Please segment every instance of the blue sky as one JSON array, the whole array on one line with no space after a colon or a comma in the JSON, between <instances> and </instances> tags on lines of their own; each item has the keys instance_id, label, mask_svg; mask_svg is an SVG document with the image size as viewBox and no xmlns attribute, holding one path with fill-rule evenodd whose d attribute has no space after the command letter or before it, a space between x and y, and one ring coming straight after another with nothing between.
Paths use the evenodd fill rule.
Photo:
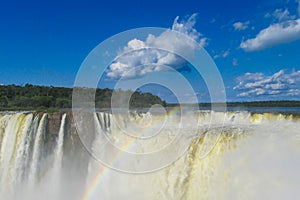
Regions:
<instances>
[{"instance_id":1,"label":"blue sky","mask_svg":"<svg viewBox=\"0 0 300 200\"><path fill-rule=\"evenodd\" d=\"M77 72L81 64L90 51L97 45L109 37L123 31L134 28L145 27L157 27L172 28L175 18L179 15L178 24L185 24L190 16L197 12L193 29L200 33L199 41L205 42L204 46L217 65L224 81L228 101L277 100L285 99L300 100L300 8L298 0L272 0L268 1L248 0L207 1L201 0L173 1L86 1L13 1L1 1L0 12L0 84L22 84L29 83L33 84L72 87ZM145 88L145 90L160 94L165 91L160 88L149 88ZM199 91L204 101L208 99L204 90ZM197 81L191 73L186 75L193 81ZM169 101L173 101L172 97L162 96Z\"/></svg>"}]
</instances>

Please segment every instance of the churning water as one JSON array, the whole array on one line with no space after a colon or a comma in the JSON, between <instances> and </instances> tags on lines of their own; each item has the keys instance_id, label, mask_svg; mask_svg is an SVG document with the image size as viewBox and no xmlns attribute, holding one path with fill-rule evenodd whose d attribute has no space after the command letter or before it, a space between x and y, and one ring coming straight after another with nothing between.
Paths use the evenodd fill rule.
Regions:
<instances>
[{"instance_id":1,"label":"churning water","mask_svg":"<svg viewBox=\"0 0 300 200\"><path fill-rule=\"evenodd\" d=\"M257 114L236 111L227 114L223 123L219 124L211 120L211 112L194 112L200 122L187 150L181 157L165 168L153 172L137 174L124 173L105 167L86 151L81 142L76 131L71 114L11 113L0 113L0 199L29 199L97 199L106 200L123 199L176 199L180 200L209 199L299 199L300 171L300 119L294 115L287 115L267 113ZM98 113L94 116L96 129L108 133L108 137L122 147L129 143L123 138L109 113ZM135 145L135 151L139 153L152 152L166 144L172 136L172 124L168 124L167 130L157 138L140 146ZM147 127L157 125L162 116L154 116L147 114L133 114L131 119ZM93 152L101 155L103 143L101 137L95 134L91 142ZM203 151L207 145L213 148L204 155ZM219 113L222 123L224 118L224 113ZM176 114L171 121L177 123ZM114 157L114 162L118 162L118 157ZM124 128L128 121L123 120ZM123 150L133 150L127 147ZM184 130L188 132L196 130Z\"/></svg>"}]
</instances>

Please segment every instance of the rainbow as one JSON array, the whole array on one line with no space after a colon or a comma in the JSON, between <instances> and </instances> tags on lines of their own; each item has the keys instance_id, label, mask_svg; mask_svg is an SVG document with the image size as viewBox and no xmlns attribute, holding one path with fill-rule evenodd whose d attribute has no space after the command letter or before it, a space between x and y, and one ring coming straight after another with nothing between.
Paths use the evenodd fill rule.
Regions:
<instances>
[{"instance_id":1,"label":"rainbow","mask_svg":"<svg viewBox=\"0 0 300 200\"><path fill-rule=\"evenodd\" d=\"M104 164L99 171L96 176L90 183L86 189L83 195L82 200L89 200L93 199L93 197L98 188L101 184L103 179L107 173L110 169L108 166L104 166ZM171 116L177 114L181 109L181 107L177 106L178 107L174 107L172 110L168 111L168 116ZM118 151L118 152L111 156L111 162L109 163L114 163L119 158L121 151ZM122 147L122 149L129 149L134 142L135 140L130 140L129 142L125 143ZM159 121L161 120L165 117L159 117L162 119L158 120Z\"/></svg>"}]
</instances>

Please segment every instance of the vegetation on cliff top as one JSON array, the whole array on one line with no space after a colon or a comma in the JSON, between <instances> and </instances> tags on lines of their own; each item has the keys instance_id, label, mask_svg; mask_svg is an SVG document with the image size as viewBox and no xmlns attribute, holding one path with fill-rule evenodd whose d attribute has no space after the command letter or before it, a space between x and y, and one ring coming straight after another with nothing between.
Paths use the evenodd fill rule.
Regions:
<instances>
[{"instance_id":1,"label":"vegetation on cliff top","mask_svg":"<svg viewBox=\"0 0 300 200\"><path fill-rule=\"evenodd\" d=\"M15 111L20 110L31 110L53 112L62 109L70 109L72 106L72 94L73 90L72 88L39 86L35 86L27 83L25 86L11 85L0 85L0 110L4 111L11 110ZM163 106L178 106L178 104L168 104L157 96L153 95L150 93L144 93L140 91L135 91L130 99L130 109L139 108L148 108L155 104L159 104ZM227 107L300 107L300 101L255 101L253 102L227 102ZM95 97L95 105L97 109L110 108L113 89L104 88L106 89L97 89ZM131 91L126 91L118 90L117 93L122 96L130 95ZM199 106L210 107L211 103L199 103ZM217 107L218 103L215 104Z\"/></svg>"},{"instance_id":2,"label":"vegetation on cliff top","mask_svg":"<svg viewBox=\"0 0 300 200\"><path fill-rule=\"evenodd\" d=\"M39 86L35 86L30 84L26 84L25 86L11 85L0 85L0 110L26 110L49 111L56 111L60 109L66 109L72 107L72 88ZM137 91L133 93L130 99L130 108L141 108L150 107L155 104L159 104L166 107L166 102L161 99L157 96L155 96L149 93L144 93ZM110 108L111 102L111 98L113 90L108 88L104 89L96 89L95 102L96 108ZM126 91L118 90L117 93L121 93L125 95L131 93L130 91Z\"/></svg>"}]
</instances>

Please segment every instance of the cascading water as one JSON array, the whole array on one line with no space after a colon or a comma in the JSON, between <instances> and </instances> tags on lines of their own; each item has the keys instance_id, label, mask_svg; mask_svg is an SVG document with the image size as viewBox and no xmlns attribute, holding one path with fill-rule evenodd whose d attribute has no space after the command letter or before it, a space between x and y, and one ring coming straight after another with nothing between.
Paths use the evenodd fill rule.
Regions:
<instances>
[{"instance_id":1,"label":"cascading water","mask_svg":"<svg viewBox=\"0 0 300 200\"><path fill-rule=\"evenodd\" d=\"M227 113L225 117L223 113L214 113L216 117L212 121L211 112L202 111L194 113L200 121L196 134L192 140L186 153L172 164L160 170L151 173L139 174L122 173L106 167L96 160L83 148L76 131L70 114L12 113L1 113L0 119L0 199L52 199L99 199L103 200L126 199L215 199L298 199L299 195L298 186L300 182L300 174L298 170L300 166L300 121L298 116L268 113L260 114L253 114L246 112L235 112ZM97 154L102 154L105 143L104 136L122 147L131 142L120 134L120 127L116 125L112 114L100 112L94 114L93 119L96 132L91 140L93 152ZM138 143L131 147L127 146L128 151L134 149L141 153L159 148L172 138L172 124L167 124L166 129L160 137L147 143L143 143L141 148ZM157 125L161 119L159 116L152 116L148 113L144 114L135 113L130 120L117 116L123 126L128 125L131 120L148 127ZM202 153L206 145L218 141L207 155ZM178 123L177 116L173 115L173 122Z\"/></svg>"},{"instance_id":2,"label":"cascading water","mask_svg":"<svg viewBox=\"0 0 300 200\"><path fill-rule=\"evenodd\" d=\"M17 186L16 185L22 182L22 178L24 177L26 169L26 157L28 157L27 145L26 142L28 142L28 138L31 136L30 130L32 122L33 116L32 114L28 114L23 119L21 123L22 123L17 132L17 136L16 140L15 147L16 152L14 153L15 155L15 159L11 173L12 173L14 178L13 181L13 185Z\"/></svg>"},{"instance_id":3,"label":"cascading water","mask_svg":"<svg viewBox=\"0 0 300 200\"><path fill-rule=\"evenodd\" d=\"M50 189L49 187L50 192L49 197L51 194L51 198L54 199L58 199L59 197L61 186L61 175L62 177L61 170L62 166L63 150L63 145L65 130L66 118L66 114L63 114L62 117L59 131L58 135L57 142L56 146L54 150L54 158L53 167L50 171L48 175L49 177L49 185L53 186Z\"/></svg>"},{"instance_id":4,"label":"cascading water","mask_svg":"<svg viewBox=\"0 0 300 200\"><path fill-rule=\"evenodd\" d=\"M61 164L62 160L63 150L63 145L65 129L66 118L66 114L63 114L62 117L61 123L58 135L57 144L55 150L54 170L55 172L59 173L59 169L61 168L62 162Z\"/></svg>"},{"instance_id":5,"label":"cascading water","mask_svg":"<svg viewBox=\"0 0 300 200\"><path fill-rule=\"evenodd\" d=\"M15 144L17 141L17 135L20 124L21 118L24 116L20 114L15 114L9 119L6 129L5 127L4 135L2 141L0 155L0 161L1 165L0 166L1 179L0 185L1 183L1 193L8 192L6 191L10 192L13 188L12 183L13 178L11 173L12 173L11 169L13 166L13 162L15 157L14 152L15 148Z\"/></svg>"},{"instance_id":6,"label":"cascading water","mask_svg":"<svg viewBox=\"0 0 300 200\"><path fill-rule=\"evenodd\" d=\"M29 179L29 183L33 185L35 184L38 178L38 168L40 164L40 155L41 155L43 150L41 148L43 140L43 136L45 133L46 122L47 114L43 114L43 115L39 124L38 127L35 137L34 141L32 159L30 168Z\"/></svg>"}]
</instances>

